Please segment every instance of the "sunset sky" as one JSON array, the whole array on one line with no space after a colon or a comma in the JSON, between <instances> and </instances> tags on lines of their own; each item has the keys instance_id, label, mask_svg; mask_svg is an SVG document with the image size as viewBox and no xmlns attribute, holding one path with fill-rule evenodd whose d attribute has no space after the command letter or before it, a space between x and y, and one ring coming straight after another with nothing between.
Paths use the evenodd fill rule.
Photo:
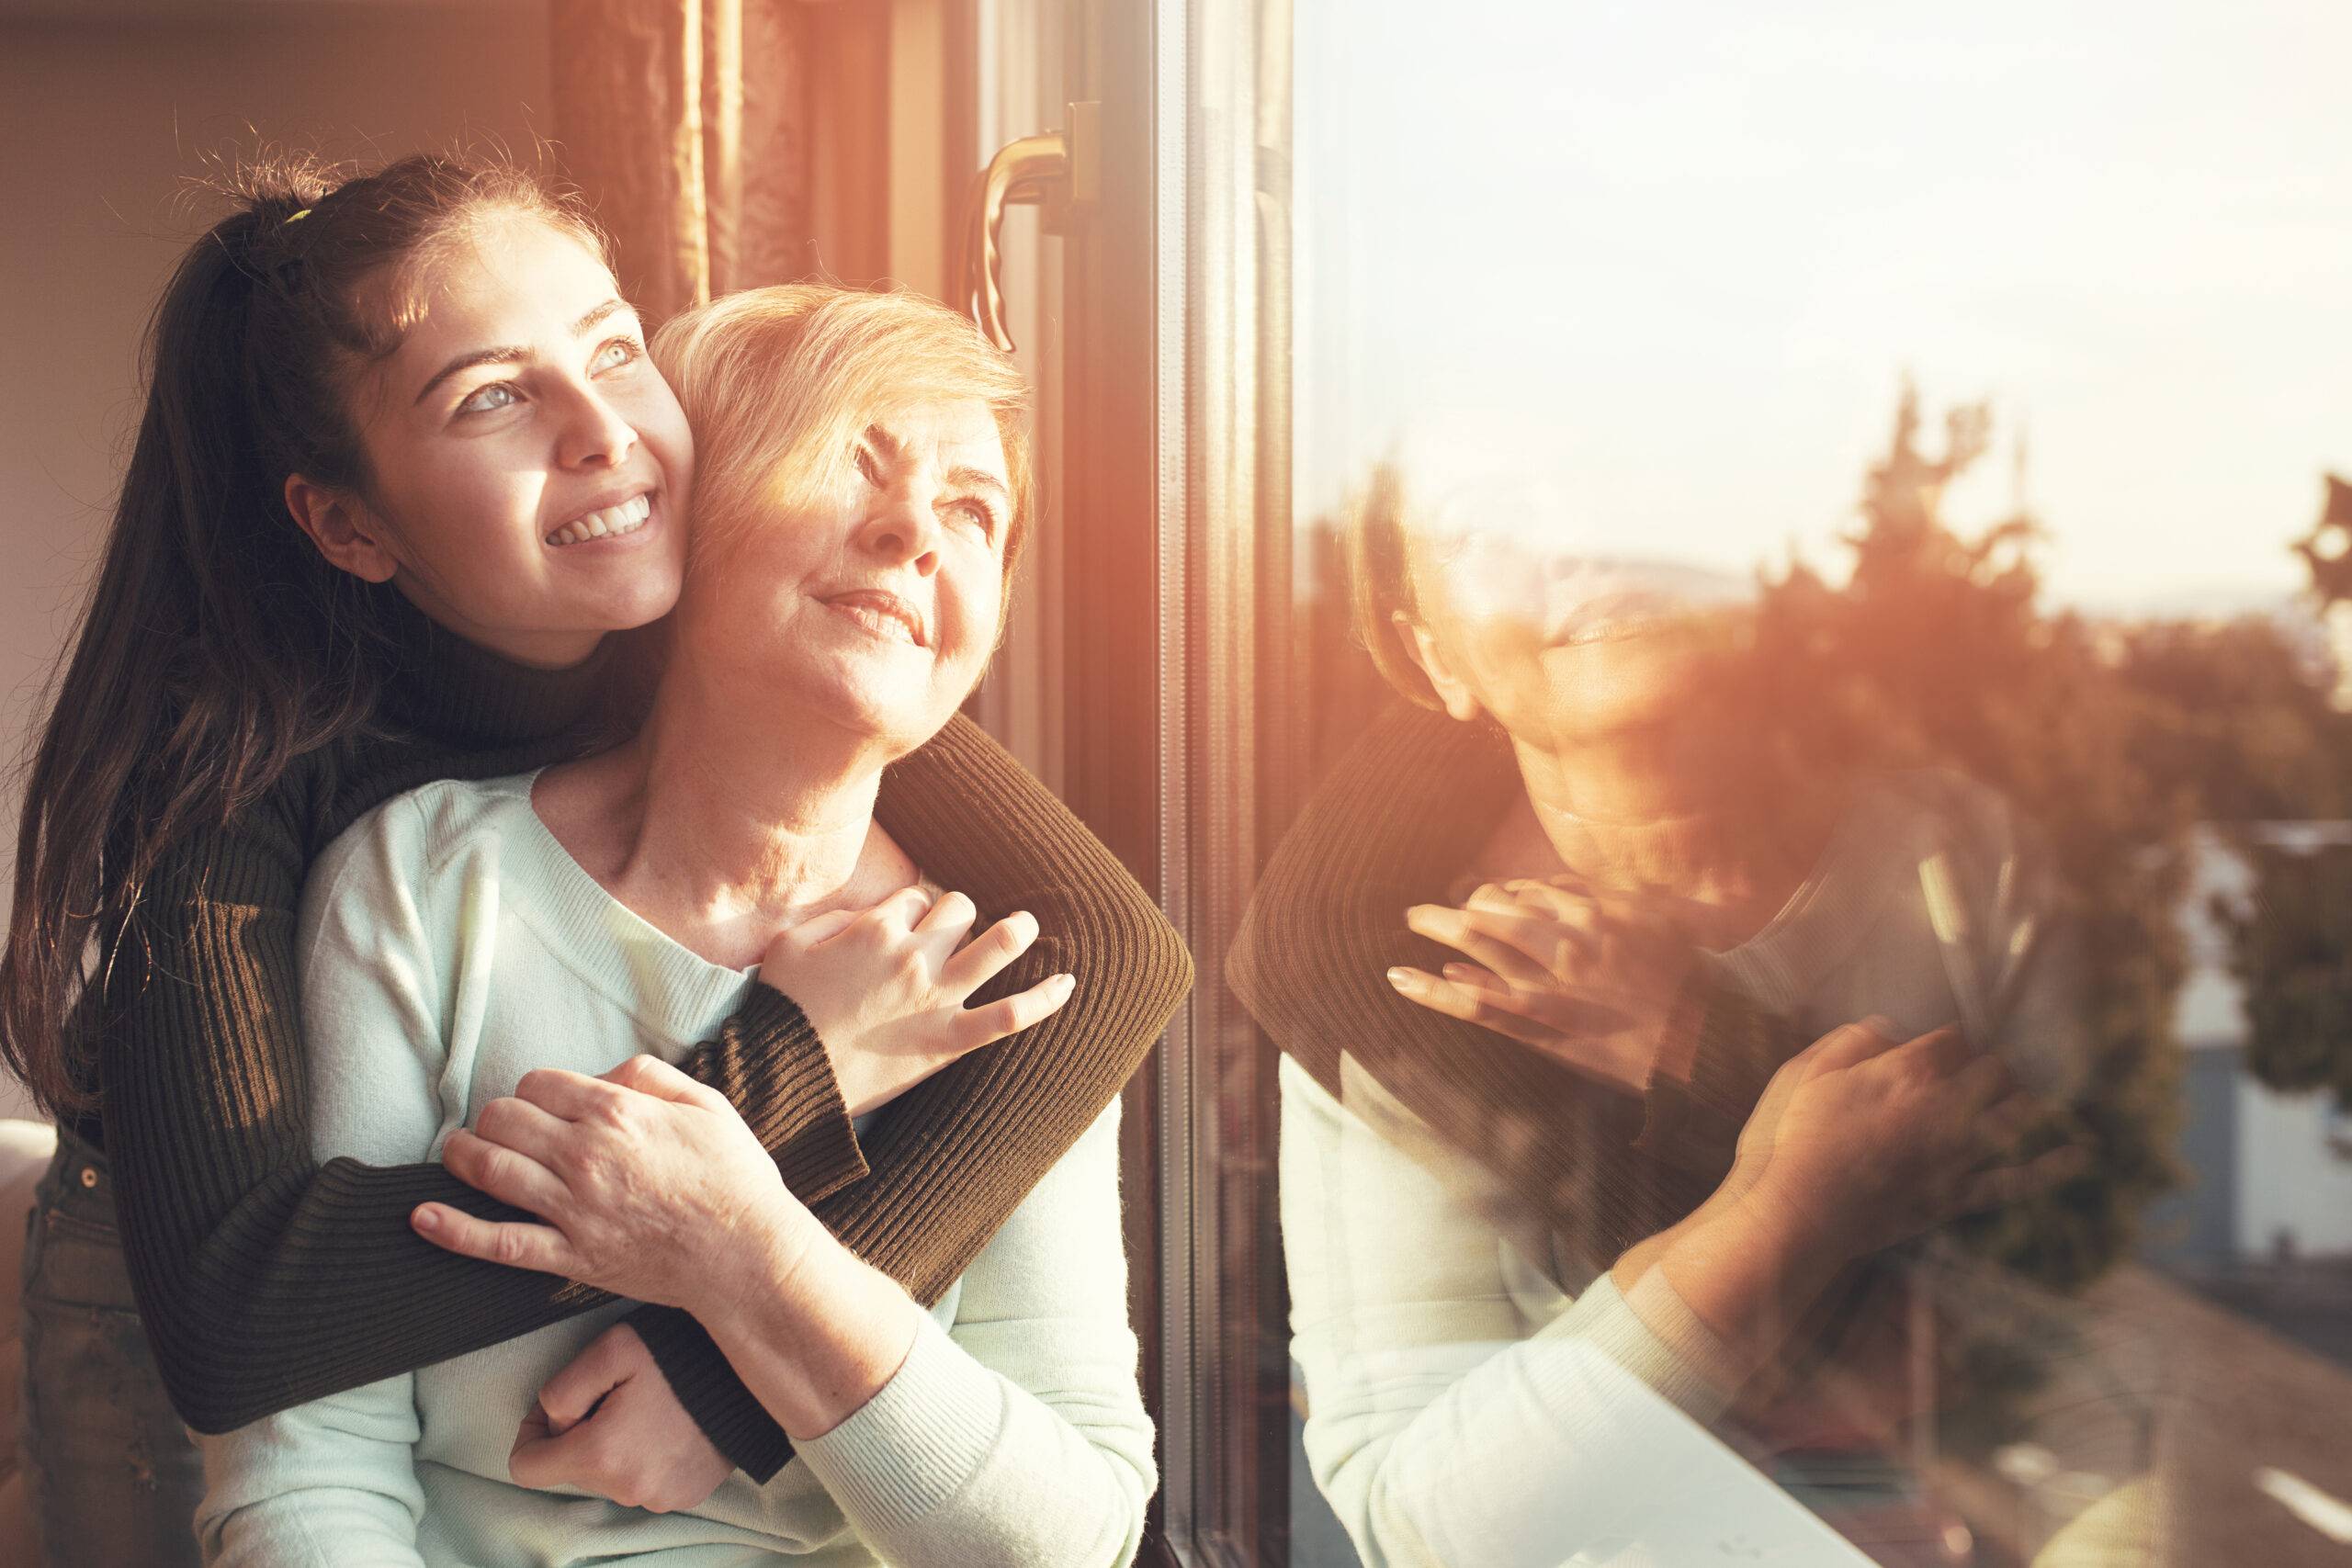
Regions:
<instances>
[{"instance_id":1,"label":"sunset sky","mask_svg":"<svg viewBox=\"0 0 2352 1568\"><path fill-rule=\"evenodd\" d=\"M1737 569L1799 548L1826 564L1908 371L1936 423L1948 401L1993 398L2004 444L1953 500L1962 522L2005 512L2012 488L2009 435L2030 432L2030 500L2053 533L2043 558L2054 598L2099 606L2217 607L2291 592L2301 571L2283 546L2315 516L2324 468L2352 468L2352 6L2313 3L1860 5L1526 4L1298 0L1298 502L1312 515L1404 430L1473 427L1555 483L1595 550L1675 554Z\"/></svg>"}]
</instances>

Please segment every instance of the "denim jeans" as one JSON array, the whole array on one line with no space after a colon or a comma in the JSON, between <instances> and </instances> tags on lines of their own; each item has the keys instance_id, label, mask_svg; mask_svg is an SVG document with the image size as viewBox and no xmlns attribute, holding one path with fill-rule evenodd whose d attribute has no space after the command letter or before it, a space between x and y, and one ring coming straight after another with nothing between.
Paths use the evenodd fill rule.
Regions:
<instances>
[{"instance_id":1,"label":"denim jeans","mask_svg":"<svg viewBox=\"0 0 2352 1568\"><path fill-rule=\"evenodd\" d=\"M103 1156L67 1133L37 1190L23 1263L23 1451L30 1503L48 1568L191 1568L200 1561L192 1521L203 1488L199 1457L163 1388L136 1307L116 1223L111 1183Z\"/></svg>"}]
</instances>

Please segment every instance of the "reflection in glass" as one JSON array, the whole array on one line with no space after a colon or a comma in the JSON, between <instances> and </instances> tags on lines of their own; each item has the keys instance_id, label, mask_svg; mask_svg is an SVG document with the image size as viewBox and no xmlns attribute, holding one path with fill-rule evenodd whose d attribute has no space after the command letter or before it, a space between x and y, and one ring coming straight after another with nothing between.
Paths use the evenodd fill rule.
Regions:
<instances>
[{"instance_id":1,"label":"reflection in glass","mask_svg":"<svg viewBox=\"0 0 2352 1568\"><path fill-rule=\"evenodd\" d=\"M2084 1358L2077 1310L2002 1260L2002 1220L2086 1172L2085 1124L2067 1111L2089 1083L2079 974L2051 859L2002 795L1948 768L1868 768L1823 707L1816 638L1795 645L1787 590L1764 599L1690 567L1587 556L1536 491L1492 475L1428 486L1396 465L1374 473L1351 517L1347 549L1356 632L1403 699L1341 760L1269 868L1230 971L1283 1052L1283 1218L1311 1472L1368 1561L1552 1562L1621 1536L1657 1551L1668 1516L1628 1517L1664 1445L1700 1422L1717 1435L1716 1483L1684 1495L1748 1502L1702 1529L1802 1532L1803 1505L1884 1562L1948 1562L1968 1528L1925 1487L1936 1416L1961 1414L1939 1362L1991 1333L2039 1388ZM2075 1474L2102 1478L2064 1527L2118 1541L2152 1531L2146 1401L2125 1353L2077 1367L2104 1418L2070 1423ZM1873 531L1891 550L1907 527L1921 548L1942 535L1889 498ZM1879 479L1887 498L1919 493L1908 426ZM2007 1440L2059 1441L2021 1412L1979 1413ZM1746 1461L1778 1488L1733 1483ZM1967 1237L1950 1222L1992 1212Z\"/></svg>"},{"instance_id":2,"label":"reflection in glass","mask_svg":"<svg viewBox=\"0 0 2352 1568\"><path fill-rule=\"evenodd\" d=\"M2352 1540L2352 1175L2339 1109L2352 1100L2352 900L2341 893L2352 800L2352 488L2333 482L2301 551L2314 468L2352 464L2352 400L2309 367L2352 348L2352 319L2317 278L2352 257L2336 96L2283 8L2159 7L2135 33L1996 3L1956 32L1893 13L1472 5L1439 17L1401 6L1298 6L1291 398L1275 413L1296 480L1290 575L1253 610L1285 623L1279 715L1260 714L1258 767L1315 788L1250 803L1279 831L1226 973L1279 1057L1281 1223L1298 1452L1293 1562L1697 1562L1718 1551L1957 1564L2329 1561Z\"/></svg>"}]
</instances>

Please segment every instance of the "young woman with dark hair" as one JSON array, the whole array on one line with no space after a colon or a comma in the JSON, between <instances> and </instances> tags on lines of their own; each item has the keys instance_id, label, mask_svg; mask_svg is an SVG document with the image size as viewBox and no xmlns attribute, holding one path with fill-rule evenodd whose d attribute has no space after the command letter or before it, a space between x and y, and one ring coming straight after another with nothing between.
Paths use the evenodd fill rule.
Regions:
<instances>
[{"instance_id":1,"label":"young woman with dark hair","mask_svg":"<svg viewBox=\"0 0 2352 1568\"><path fill-rule=\"evenodd\" d=\"M310 861L375 805L435 778L492 778L588 751L632 728L654 682L653 626L674 603L683 573L692 440L585 220L521 174L415 157L354 179L296 164L249 175L241 205L183 257L151 327L147 401L100 572L27 783L0 1001L7 1061L66 1124L27 1257L29 1456L52 1562L192 1561L197 1474L178 1418L209 1432L534 1330L610 1299L563 1280L453 1255L411 1228L422 1203L488 1217L511 1214L436 1166L313 1161L293 952L295 912ZM984 937L1000 1001L969 1011L944 983L885 1018L812 1019L773 985L757 986L685 1067L730 1100L829 1231L922 1300L934 1300L1117 1092L1190 983L1182 946L1118 863L995 744L960 717L883 779L876 820L929 874L1003 921ZM657 1507L696 1502L736 1465L764 1480L790 1444L690 1316L640 1307L586 1350L564 1384L584 1421L542 1438L537 1475ZM447 355L419 393L386 373L427 320ZM447 308L486 275L502 307L469 319ZM449 462L459 444L501 443L499 461ZM577 293L587 302L559 321L529 304ZM857 1136L850 1117L889 1100L891 1112ZM1027 1028L1016 1040L957 1062L977 1042Z\"/></svg>"}]
</instances>

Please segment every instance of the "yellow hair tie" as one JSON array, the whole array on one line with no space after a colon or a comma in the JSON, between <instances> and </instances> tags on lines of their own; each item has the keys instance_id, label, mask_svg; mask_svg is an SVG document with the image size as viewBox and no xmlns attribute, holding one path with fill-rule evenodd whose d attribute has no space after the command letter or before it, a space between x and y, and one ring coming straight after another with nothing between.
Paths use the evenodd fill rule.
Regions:
<instances>
[{"instance_id":1,"label":"yellow hair tie","mask_svg":"<svg viewBox=\"0 0 2352 1568\"><path fill-rule=\"evenodd\" d=\"M281 226L304 219L311 215L311 209L306 208L296 212L282 221Z\"/></svg>"}]
</instances>

